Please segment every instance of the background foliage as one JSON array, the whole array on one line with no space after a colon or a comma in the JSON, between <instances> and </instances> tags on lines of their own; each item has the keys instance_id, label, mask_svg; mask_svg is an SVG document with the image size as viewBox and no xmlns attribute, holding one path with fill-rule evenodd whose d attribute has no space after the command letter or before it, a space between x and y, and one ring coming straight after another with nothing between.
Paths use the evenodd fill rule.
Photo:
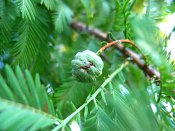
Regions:
<instances>
[{"instance_id":1,"label":"background foliage","mask_svg":"<svg viewBox=\"0 0 175 131\"><path fill-rule=\"evenodd\" d=\"M75 1L63 0L0 0L0 99L0 130L57 130L59 127L66 130L71 130L70 126L74 121L83 130L98 130L102 131L115 130L131 130L135 131L146 130L175 130L175 99L175 78L174 73L175 69L173 63L169 61L169 57L170 53L166 51L167 43L169 36L165 36L160 30L157 25L175 11L175 1L170 2L163 0L73 0ZM89 25L100 29L106 32L111 32L116 39L131 39L138 45L146 57L147 63L159 71L161 75L160 83L156 84L154 78L148 79L146 75L136 65L131 63L116 75L94 99L65 124L60 127L60 123L64 123L67 117L68 117L89 99L92 98L93 94L99 89L100 85L106 81L110 74L120 67L126 60L122 53L112 48L108 49L105 53L110 62L104 61L105 66L103 70L103 74L95 83L80 83L73 79L71 75L71 61L76 53L87 49L96 52L99 48L103 46L94 36L90 36L86 31L75 32L70 25L73 20L84 22L87 26L87 30ZM137 50L130 46L127 47L139 53Z\"/></svg>"}]
</instances>

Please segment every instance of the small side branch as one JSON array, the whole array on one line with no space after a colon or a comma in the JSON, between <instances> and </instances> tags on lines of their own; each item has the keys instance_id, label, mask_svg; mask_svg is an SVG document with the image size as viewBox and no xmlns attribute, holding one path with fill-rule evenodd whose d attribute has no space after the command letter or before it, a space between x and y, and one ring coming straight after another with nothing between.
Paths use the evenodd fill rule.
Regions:
<instances>
[{"instance_id":1,"label":"small side branch","mask_svg":"<svg viewBox=\"0 0 175 131\"><path fill-rule=\"evenodd\" d=\"M135 47L140 51L141 51L139 47L133 42L131 40L125 39L123 40L119 40L113 41L108 43L104 46L98 51L97 52L98 56L100 54L108 48L116 44L127 43L128 43L133 46Z\"/></svg>"}]
</instances>

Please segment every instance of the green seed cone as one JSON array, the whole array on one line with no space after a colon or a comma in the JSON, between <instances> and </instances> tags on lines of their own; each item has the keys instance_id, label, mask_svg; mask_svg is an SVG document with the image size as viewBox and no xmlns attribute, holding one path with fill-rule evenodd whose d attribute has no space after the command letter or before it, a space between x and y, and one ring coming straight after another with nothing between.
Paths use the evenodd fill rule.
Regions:
<instances>
[{"instance_id":1,"label":"green seed cone","mask_svg":"<svg viewBox=\"0 0 175 131\"><path fill-rule=\"evenodd\" d=\"M92 82L96 80L96 77L100 76L102 74L102 70L104 65L102 60L98 55L91 51L87 50L86 50L82 52L78 52L75 56L73 61L72 59L72 74L74 78L81 82Z\"/></svg>"}]
</instances>

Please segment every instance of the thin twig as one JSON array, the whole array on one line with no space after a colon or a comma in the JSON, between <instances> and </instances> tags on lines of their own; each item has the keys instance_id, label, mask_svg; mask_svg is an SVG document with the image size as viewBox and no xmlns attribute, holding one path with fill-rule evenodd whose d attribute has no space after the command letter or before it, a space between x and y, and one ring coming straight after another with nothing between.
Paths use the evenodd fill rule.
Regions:
<instances>
[{"instance_id":1,"label":"thin twig","mask_svg":"<svg viewBox=\"0 0 175 131\"><path fill-rule=\"evenodd\" d=\"M116 49L120 51L125 57L131 57L133 62L133 63L137 64L138 67L143 70L146 75L150 78L153 78L153 76L159 85L160 82L160 73L155 69L151 66L146 64L145 60L141 59L139 55L133 51L127 48L123 45L119 43L114 45ZM86 28L87 26L84 24L80 22L74 21L71 23L71 27L77 31L83 32L87 32L99 39L103 41L105 41L112 42L112 41L108 36L108 34L103 32L98 29L90 27Z\"/></svg>"},{"instance_id":2,"label":"thin twig","mask_svg":"<svg viewBox=\"0 0 175 131\"><path fill-rule=\"evenodd\" d=\"M85 103L82 105L74 112L65 119L63 120L61 124L55 127L52 131L57 131L66 126L70 121L71 120L82 110L92 101L96 98L96 97L104 88L109 82L111 82L114 77L124 68L130 63L126 62L123 64L110 75L102 84L95 92L91 97L87 99L86 103Z\"/></svg>"},{"instance_id":3,"label":"thin twig","mask_svg":"<svg viewBox=\"0 0 175 131\"><path fill-rule=\"evenodd\" d=\"M133 46L135 47L140 51L141 51L139 47L132 41L127 39L122 39L124 40L116 40L108 43L104 46L102 48L101 47L99 51L97 51L97 54L100 54L108 48L116 44L123 43L128 43Z\"/></svg>"}]
</instances>

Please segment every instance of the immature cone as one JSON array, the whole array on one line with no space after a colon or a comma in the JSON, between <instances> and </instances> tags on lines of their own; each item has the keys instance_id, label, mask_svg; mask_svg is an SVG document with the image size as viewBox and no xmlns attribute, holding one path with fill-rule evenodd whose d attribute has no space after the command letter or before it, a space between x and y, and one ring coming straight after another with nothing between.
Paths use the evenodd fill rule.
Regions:
<instances>
[{"instance_id":1,"label":"immature cone","mask_svg":"<svg viewBox=\"0 0 175 131\"><path fill-rule=\"evenodd\" d=\"M73 61L72 59L72 73L73 77L77 79L78 81L83 82L91 82L96 80L96 77L100 76L102 73L103 65L104 65L102 60L98 55L91 51L87 50L86 50L82 52L78 52L75 56Z\"/></svg>"}]
</instances>

